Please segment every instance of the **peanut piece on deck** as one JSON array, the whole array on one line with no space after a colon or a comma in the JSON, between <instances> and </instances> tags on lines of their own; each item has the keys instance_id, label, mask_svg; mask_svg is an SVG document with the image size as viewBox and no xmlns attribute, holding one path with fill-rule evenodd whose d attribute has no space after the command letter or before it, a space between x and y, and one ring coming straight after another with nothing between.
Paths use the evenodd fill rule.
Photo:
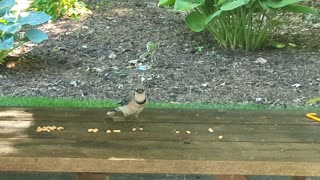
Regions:
<instances>
[{"instance_id":1,"label":"peanut piece on deck","mask_svg":"<svg viewBox=\"0 0 320 180\"><path fill-rule=\"evenodd\" d=\"M107 130L106 133L109 134L113 132L111 130Z\"/></svg>"},{"instance_id":2,"label":"peanut piece on deck","mask_svg":"<svg viewBox=\"0 0 320 180\"><path fill-rule=\"evenodd\" d=\"M88 129L88 132L91 133L97 133L99 130L96 128L92 129Z\"/></svg>"}]
</instances>

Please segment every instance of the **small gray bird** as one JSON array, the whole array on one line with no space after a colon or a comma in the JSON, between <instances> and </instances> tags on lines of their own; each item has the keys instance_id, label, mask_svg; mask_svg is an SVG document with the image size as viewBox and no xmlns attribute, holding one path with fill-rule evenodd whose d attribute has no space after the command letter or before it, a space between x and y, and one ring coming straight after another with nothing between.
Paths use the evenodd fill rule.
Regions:
<instances>
[{"instance_id":1,"label":"small gray bird","mask_svg":"<svg viewBox=\"0 0 320 180\"><path fill-rule=\"evenodd\" d=\"M121 106L116 108L112 111L108 112L107 115L113 115L117 112L122 112L125 117L128 116L134 115L137 119L138 117L138 116L142 111L144 109L146 102L147 104L147 99L145 90L142 88L138 88L134 90L132 94L131 94L125 99L119 103Z\"/></svg>"}]
</instances>

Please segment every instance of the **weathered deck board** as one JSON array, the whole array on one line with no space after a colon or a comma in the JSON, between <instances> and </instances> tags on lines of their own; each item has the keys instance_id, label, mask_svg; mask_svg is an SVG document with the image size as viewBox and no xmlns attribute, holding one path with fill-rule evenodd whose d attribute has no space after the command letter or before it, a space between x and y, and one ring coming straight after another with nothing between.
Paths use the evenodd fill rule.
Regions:
<instances>
[{"instance_id":1,"label":"weathered deck board","mask_svg":"<svg viewBox=\"0 0 320 180\"><path fill-rule=\"evenodd\" d=\"M315 122L308 120L305 116L305 112L290 111L286 112L278 111L232 110L192 110L188 109L184 110L172 109L146 109L141 116L140 122L158 122L185 123L197 124L200 123L206 124L206 123L229 124L301 124L320 125ZM67 117L69 121L100 121L103 116L104 118L108 109L102 108L90 108L92 109L78 108L25 108L21 107L19 108L1 107L0 116L0 120L11 120L15 121L17 120L22 121L26 120L49 121L64 121ZM129 119L128 122L133 121Z\"/></svg>"},{"instance_id":2,"label":"weathered deck board","mask_svg":"<svg viewBox=\"0 0 320 180\"><path fill-rule=\"evenodd\" d=\"M7 156L14 157L62 157L66 158L70 157L75 158L111 158L161 160L183 160L196 161L200 160L205 161L246 161L250 162L259 161L282 162L295 162L299 163L306 162L311 162L318 163L320 158L320 144L298 143L262 143L240 142L235 143L223 142L190 142L190 143L166 141L149 141L127 140L113 140L102 142L84 140L84 141L57 140L53 139L49 140L45 139L33 139L23 138L21 139L0 139L0 154L4 155L7 151Z\"/></svg>"},{"instance_id":3,"label":"weathered deck board","mask_svg":"<svg viewBox=\"0 0 320 180\"><path fill-rule=\"evenodd\" d=\"M129 120L125 122L115 122L104 118L106 109L65 109L43 108L9 108L1 107L0 112L0 171L51 171L113 173L178 173L211 174L268 175L313 176L320 176L320 124L304 118L304 112L254 111L175 110L145 110L141 116L142 121ZM49 126L47 125L63 126L66 130L47 133L36 133L37 126ZM106 129L121 129L121 133L105 134ZM99 133L88 133L87 128L100 128ZM133 127L144 127L143 131L132 132ZM185 134L186 130L190 130L192 134ZM213 133L208 132L209 127L213 129ZM220 140L218 136L224 136ZM176 134L177 129L180 133Z\"/></svg>"},{"instance_id":4,"label":"weathered deck board","mask_svg":"<svg viewBox=\"0 0 320 180\"><path fill-rule=\"evenodd\" d=\"M129 139L142 140L171 141L179 141L183 140L188 141L199 141L206 142L219 141L219 135L223 136L222 142L269 142L280 143L284 142L307 143L320 143L320 139L318 136L319 126L285 125L269 125L233 124L217 124L196 124L156 123L134 123L112 122L107 123L102 120L101 122L92 122L88 120L88 122L75 123L66 121L57 123L46 123L44 122L34 123L32 127L27 129L23 127L10 127L11 121L4 121L0 122L0 130L4 133L0 133L0 138L21 137L44 138L82 140L89 140L93 138L97 141L112 140L131 140ZM55 131L48 133L39 133L35 131L38 126L47 126L49 125L63 126L66 129L62 131ZM87 133L88 128L99 128L99 133ZM116 129L121 130L121 133L115 133L107 134L106 131ZM211 128L215 131L211 134L207 128ZM143 131L138 130L139 127L143 127ZM134 133L132 128L138 128ZM176 135L176 130L180 131L180 133ZM190 130L190 135L185 132Z\"/></svg>"}]
</instances>

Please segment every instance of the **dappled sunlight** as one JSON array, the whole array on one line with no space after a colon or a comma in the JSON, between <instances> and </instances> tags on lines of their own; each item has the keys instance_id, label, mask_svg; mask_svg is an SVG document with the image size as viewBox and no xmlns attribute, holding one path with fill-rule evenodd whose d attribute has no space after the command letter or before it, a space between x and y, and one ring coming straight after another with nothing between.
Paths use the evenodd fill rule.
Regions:
<instances>
[{"instance_id":1,"label":"dappled sunlight","mask_svg":"<svg viewBox=\"0 0 320 180\"><path fill-rule=\"evenodd\" d=\"M15 69L16 67L16 62L8 62L7 64L6 62L6 67L10 69Z\"/></svg>"},{"instance_id":2,"label":"dappled sunlight","mask_svg":"<svg viewBox=\"0 0 320 180\"><path fill-rule=\"evenodd\" d=\"M19 11L23 11L27 10L30 6L32 2L32 0L16 0L16 4L12 9L12 10Z\"/></svg>"},{"instance_id":3,"label":"dappled sunlight","mask_svg":"<svg viewBox=\"0 0 320 180\"><path fill-rule=\"evenodd\" d=\"M28 128L30 128L33 124L34 126L34 121L0 121L0 130L1 128L0 134L14 133L18 135L22 135L24 131Z\"/></svg>"},{"instance_id":4,"label":"dappled sunlight","mask_svg":"<svg viewBox=\"0 0 320 180\"><path fill-rule=\"evenodd\" d=\"M23 118L23 120L34 120L33 118L33 114L28 112L26 112L23 110L7 110L1 111L0 109L0 120L4 118Z\"/></svg>"},{"instance_id":5,"label":"dappled sunlight","mask_svg":"<svg viewBox=\"0 0 320 180\"><path fill-rule=\"evenodd\" d=\"M115 157L111 157L107 159L110 160L120 160L118 161L125 160L136 160L134 161L141 160L145 160L142 158L119 158Z\"/></svg>"},{"instance_id":6,"label":"dappled sunlight","mask_svg":"<svg viewBox=\"0 0 320 180\"><path fill-rule=\"evenodd\" d=\"M124 16L128 15L128 14L131 10L132 9L124 8L116 8L112 10L112 12L119 16Z\"/></svg>"},{"instance_id":7,"label":"dappled sunlight","mask_svg":"<svg viewBox=\"0 0 320 180\"><path fill-rule=\"evenodd\" d=\"M26 112L23 109L19 110L12 110L8 109L10 110L3 110L5 111L0 110L0 155L10 154L15 153L19 150L15 148L16 143L15 145L14 141L18 139L20 138L18 137L28 137L26 130L33 126L35 123L32 113Z\"/></svg>"},{"instance_id":8,"label":"dappled sunlight","mask_svg":"<svg viewBox=\"0 0 320 180\"><path fill-rule=\"evenodd\" d=\"M78 19L76 20L75 20L70 17L66 17L68 18L62 17L57 20L53 21L51 21L51 20L44 24L39 26L38 29L42 30L48 34L49 40L47 40L47 42L51 40L56 41L61 41L62 37L76 34L80 34L82 30L86 31L86 27L83 28L83 22L89 17L93 15L92 11L88 8L85 12L84 10L79 11ZM15 57L20 57L31 52L32 50L38 46L38 45L34 43L30 41L25 43L21 46L14 49L9 55ZM34 0L16 0L16 5L11 9L18 12L25 12L32 11L32 8L30 11L30 7L33 1ZM11 63L6 67L10 69L15 69L15 63ZM24 32L22 31L18 33L20 34L18 35L23 36ZM52 47L53 50L59 49L61 47ZM39 44L40 47L41 46L47 43L43 42Z\"/></svg>"},{"instance_id":9,"label":"dappled sunlight","mask_svg":"<svg viewBox=\"0 0 320 180\"><path fill-rule=\"evenodd\" d=\"M0 155L4 155L13 153L17 152L17 150L14 146L14 144L5 140L0 140Z\"/></svg>"}]
</instances>

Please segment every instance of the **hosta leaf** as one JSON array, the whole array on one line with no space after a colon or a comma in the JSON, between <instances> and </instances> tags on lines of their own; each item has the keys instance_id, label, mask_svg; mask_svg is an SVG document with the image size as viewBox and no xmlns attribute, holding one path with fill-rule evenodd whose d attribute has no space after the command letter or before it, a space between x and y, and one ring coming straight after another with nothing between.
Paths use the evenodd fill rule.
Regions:
<instances>
[{"instance_id":1,"label":"hosta leaf","mask_svg":"<svg viewBox=\"0 0 320 180\"><path fill-rule=\"evenodd\" d=\"M207 17L205 21L206 25L207 24L216 17L220 15L222 12L222 10L218 10L220 11L217 11L213 14Z\"/></svg>"},{"instance_id":2,"label":"hosta leaf","mask_svg":"<svg viewBox=\"0 0 320 180\"><path fill-rule=\"evenodd\" d=\"M195 8L204 4L205 2L205 0L176 0L174 5L174 9L178 11L186 11L191 10Z\"/></svg>"},{"instance_id":3,"label":"hosta leaf","mask_svg":"<svg viewBox=\"0 0 320 180\"><path fill-rule=\"evenodd\" d=\"M17 17L18 16L12 13L9 13L5 14L3 17L2 15L2 19L4 19L7 23L12 22L14 22L15 24Z\"/></svg>"},{"instance_id":4,"label":"hosta leaf","mask_svg":"<svg viewBox=\"0 0 320 180\"><path fill-rule=\"evenodd\" d=\"M232 1L234 0L219 0L217 4L218 6L222 4L227 3Z\"/></svg>"},{"instance_id":5,"label":"hosta leaf","mask_svg":"<svg viewBox=\"0 0 320 180\"><path fill-rule=\"evenodd\" d=\"M313 14L316 14L317 12L318 11L314 9L306 6L295 4L292 4L288 5L282 8L283 9L287 11L293 12L296 13Z\"/></svg>"},{"instance_id":6,"label":"hosta leaf","mask_svg":"<svg viewBox=\"0 0 320 180\"><path fill-rule=\"evenodd\" d=\"M27 30L25 34L26 37L31 41L35 43L39 43L43 41L43 40L47 40L48 38L47 34L40 30L36 29L29 29L31 30Z\"/></svg>"},{"instance_id":7,"label":"hosta leaf","mask_svg":"<svg viewBox=\"0 0 320 180\"><path fill-rule=\"evenodd\" d=\"M205 27L206 26L205 21L205 17L200 13L196 11L190 13L186 16L185 20L187 24L187 25L191 30L195 32L199 32L203 30Z\"/></svg>"},{"instance_id":8,"label":"hosta leaf","mask_svg":"<svg viewBox=\"0 0 320 180\"><path fill-rule=\"evenodd\" d=\"M290 4L292 4L303 1L304 0L267 0L263 1L261 0L260 3L261 5L262 3L264 7L265 6L276 9L279 8L281 8Z\"/></svg>"},{"instance_id":9,"label":"hosta leaf","mask_svg":"<svg viewBox=\"0 0 320 180\"><path fill-rule=\"evenodd\" d=\"M320 102L320 97L315 98L311 99L306 102L306 105L314 104L315 103Z\"/></svg>"},{"instance_id":10,"label":"hosta leaf","mask_svg":"<svg viewBox=\"0 0 320 180\"><path fill-rule=\"evenodd\" d=\"M0 39L0 50L5 50L12 49L14 46L14 40L13 36L6 36L8 37L3 37L3 39Z\"/></svg>"},{"instance_id":11,"label":"hosta leaf","mask_svg":"<svg viewBox=\"0 0 320 180\"><path fill-rule=\"evenodd\" d=\"M52 17L43 12L22 12L20 15L19 23L23 24L22 25L26 24L33 25L38 25L46 22L52 18Z\"/></svg>"},{"instance_id":12,"label":"hosta leaf","mask_svg":"<svg viewBox=\"0 0 320 180\"><path fill-rule=\"evenodd\" d=\"M8 13L11 8L15 5L15 0L1 0L0 3L0 16L2 16L7 13Z\"/></svg>"},{"instance_id":13,"label":"hosta leaf","mask_svg":"<svg viewBox=\"0 0 320 180\"><path fill-rule=\"evenodd\" d=\"M161 0L158 2L158 6L172 5L176 4L175 3L175 0Z\"/></svg>"},{"instance_id":14,"label":"hosta leaf","mask_svg":"<svg viewBox=\"0 0 320 180\"><path fill-rule=\"evenodd\" d=\"M0 31L2 31L8 33L14 34L16 32L21 28L21 24L17 23L10 23L4 24L0 23Z\"/></svg>"},{"instance_id":15,"label":"hosta leaf","mask_svg":"<svg viewBox=\"0 0 320 180\"><path fill-rule=\"evenodd\" d=\"M223 11L227 11L232 10L239 7L244 5L248 3L250 1L248 0L234 0L228 3L224 3L221 7L222 12Z\"/></svg>"}]
</instances>

